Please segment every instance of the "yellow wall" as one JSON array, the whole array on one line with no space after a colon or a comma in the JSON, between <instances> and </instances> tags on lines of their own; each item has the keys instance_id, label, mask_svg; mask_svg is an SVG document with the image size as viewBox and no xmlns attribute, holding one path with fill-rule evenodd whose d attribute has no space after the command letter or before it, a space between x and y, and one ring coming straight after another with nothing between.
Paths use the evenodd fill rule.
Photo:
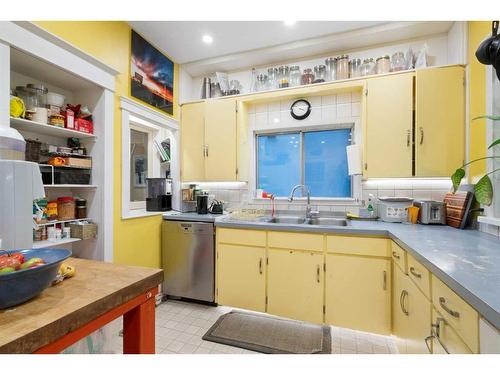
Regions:
<instances>
[{"instance_id":1,"label":"yellow wall","mask_svg":"<svg viewBox=\"0 0 500 375\"><path fill-rule=\"evenodd\" d=\"M469 143L469 160L473 160L482 157L486 156L486 121L482 120L470 121L475 117L486 114L486 66L478 62L475 56L475 53L481 41L487 36L491 34L491 22L479 21L471 21L469 24L469 35L468 50L470 79L469 94L469 118L470 122ZM486 161L480 161L470 165L469 176L470 182L474 183L478 181L486 171Z\"/></svg>"},{"instance_id":2,"label":"yellow wall","mask_svg":"<svg viewBox=\"0 0 500 375\"><path fill-rule=\"evenodd\" d=\"M121 163L122 159L121 148L121 114L119 106L119 96L129 96L130 88L129 80L130 38L131 29L126 22L96 21L92 22L86 21L77 22L73 21L39 21L35 23L79 48L112 67L120 72L116 79L114 130L114 186L114 261L117 263L143 266L160 267L161 223L161 217L157 216L153 217L121 220L121 196L122 188ZM174 97L178 98L178 68L177 63L174 68ZM178 118L178 104L176 99L174 105L174 117Z\"/></svg>"}]
</instances>

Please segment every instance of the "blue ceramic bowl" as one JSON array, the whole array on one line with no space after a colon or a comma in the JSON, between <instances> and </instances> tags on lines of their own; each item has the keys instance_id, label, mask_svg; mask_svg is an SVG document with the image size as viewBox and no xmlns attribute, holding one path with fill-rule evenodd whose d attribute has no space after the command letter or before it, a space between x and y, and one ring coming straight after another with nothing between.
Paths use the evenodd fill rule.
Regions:
<instances>
[{"instance_id":1,"label":"blue ceramic bowl","mask_svg":"<svg viewBox=\"0 0 500 375\"><path fill-rule=\"evenodd\" d=\"M61 249L35 249L31 250L9 251L6 253L15 253L19 252L25 256L26 261L32 258L41 258L47 263L34 268L16 271L11 273L0 275L0 309L3 309L18 305L31 299L38 295L45 289L50 286L57 274L60 264L72 254L71 250Z\"/></svg>"}]
</instances>

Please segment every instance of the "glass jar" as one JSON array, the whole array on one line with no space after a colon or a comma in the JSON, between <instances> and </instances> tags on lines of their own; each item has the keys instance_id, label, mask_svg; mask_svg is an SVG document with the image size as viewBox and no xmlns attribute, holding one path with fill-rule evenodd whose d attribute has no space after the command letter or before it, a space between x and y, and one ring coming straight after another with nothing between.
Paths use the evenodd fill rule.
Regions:
<instances>
[{"instance_id":1,"label":"glass jar","mask_svg":"<svg viewBox=\"0 0 500 375\"><path fill-rule=\"evenodd\" d=\"M285 88L289 87L289 67L287 66L280 66L278 69L278 87L281 88Z\"/></svg>"},{"instance_id":2,"label":"glass jar","mask_svg":"<svg viewBox=\"0 0 500 375\"><path fill-rule=\"evenodd\" d=\"M290 69L289 85L292 87L301 85L301 76L300 67L296 65L295 66L291 66Z\"/></svg>"},{"instance_id":3,"label":"glass jar","mask_svg":"<svg viewBox=\"0 0 500 375\"><path fill-rule=\"evenodd\" d=\"M361 77L361 66L362 64L361 59L357 58L358 59L352 59L349 66L350 70L349 74L351 78Z\"/></svg>"},{"instance_id":4,"label":"glass jar","mask_svg":"<svg viewBox=\"0 0 500 375\"><path fill-rule=\"evenodd\" d=\"M69 220L75 219L76 214L75 213L75 201L73 197L60 197L57 199L58 209L58 218L60 221Z\"/></svg>"},{"instance_id":5,"label":"glass jar","mask_svg":"<svg viewBox=\"0 0 500 375\"><path fill-rule=\"evenodd\" d=\"M75 200L76 218L79 219L83 219L87 218L87 208L86 203L88 202L84 199L80 198L76 198Z\"/></svg>"},{"instance_id":6,"label":"glass jar","mask_svg":"<svg viewBox=\"0 0 500 375\"><path fill-rule=\"evenodd\" d=\"M400 51L393 54L391 60L391 68L393 72L405 70L406 68L406 62L405 58L404 53Z\"/></svg>"},{"instance_id":7,"label":"glass jar","mask_svg":"<svg viewBox=\"0 0 500 375\"><path fill-rule=\"evenodd\" d=\"M277 68L269 68L267 69L268 81L268 88L272 90L278 88L278 72Z\"/></svg>"},{"instance_id":8,"label":"glass jar","mask_svg":"<svg viewBox=\"0 0 500 375\"><path fill-rule=\"evenodd\" d=\"M342 55L337 58L336 72L336 79L339 80L348 79L349 77L349 56L347 55Z\"/></svg>"},{"instance_id":9,"label":"glass jar","mask_svg":"<svg viewBox=\"0 0 500 375\"><path fill-rule=\"evenodd\" d=\"M46 105L48 89L44 86L41 84L27 84L26 87L29 91L31 91L36 98L37 103L37 107L45 107Z\"/></svg>"},{"instance_id":10,"label":"glass jar","mask_svg":"<svg viewBox=\"0 0 500 375\"><path fill-rule=\"evenodd\" d=\"M382 74L389 73L390 71L391 64L390 63L390 59L389 55L385 55L378 57L376 60L376 74Z\"/></svg>"},{"instance_id":11,"label":"glass jar","mask_svg":"<svg viewBox=\"0 0 500 375\"><path fill-rule=\"evenodd\" d=\"M304 70L301 79L302 85L305 85L313 83L314 79L314 73L313 75L312 70L313 69L307 68L305 69Z\"/></svg>"},{"instance_id":12,"label":"glass jar","mask_svg":"<svg viewBox=\"0 0 500 375\"><path fill-rule=\"evenodd\" d=\"M372 57L364 60L362 65L361 66L361 75L363 76L367 76L375 74L376 71L375 68L376 65Z\"/></svg>"},{"instance_id":13,"label":"glass jar","mask_svg":"<svg viewBox=\"0 0 500 375\"><path fill-rule=\"evenodd\" d=\"M16 93L18 97L22 100L25 105L25 109L30 111L34 111L36 107L39 107L38 103L38 99L34 91L26 88L27 87L21 86L17 86L15 90Z\"/></svg>"},{"instance_id":14,"label":"glass jar","mask_svg":"<svg viewBox=\"0 0 500 375\"><path fill-rule=\"evenodd\" d=\"M314 83L318 83L325 82L326 76L326 66L324 65L318 65L314 67L314 72L315 78L313 82Z\"/></svg>"},{"instance_id":15,"label":"glass jar","mask_svg":"<svg viewBox=\"0 0 500 375\"><path fill-rule=\"evenodd\" d=\"M328 81L332 81L336 79L336 71L337 59L333 57L332 57L325 59L326 73L326 78L324 78Z\"/></svg>"},{"instance_id":16,"label":"glass jar","mask_svg":"<svg viewBox=\"0 0 500 375\"><path fill-rule=\"evenodd\" d=\"M258 74L256 78L257 80L257 84L256 91L262 91L267 90L268 86L268 76L265 74Z\"/></svg>"}]
</instances>

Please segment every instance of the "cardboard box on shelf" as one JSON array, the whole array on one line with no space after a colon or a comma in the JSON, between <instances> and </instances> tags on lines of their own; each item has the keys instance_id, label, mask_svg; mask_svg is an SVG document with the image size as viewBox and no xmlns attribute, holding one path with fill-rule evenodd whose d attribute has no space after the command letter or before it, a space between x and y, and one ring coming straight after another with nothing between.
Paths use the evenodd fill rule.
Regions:
<instances>
[{"instance_id":1,"label":"cardboard box on shelf","mask_svg":"<svg viewBox=\"0 0 500 375\"><path fill-rule=\"evenodd\" d=\"M80 118L76 118L75 121L76 130L78 130L78 131L90 134L93 134L93 122L85 119Z\"/></svg>"}]
</instances>

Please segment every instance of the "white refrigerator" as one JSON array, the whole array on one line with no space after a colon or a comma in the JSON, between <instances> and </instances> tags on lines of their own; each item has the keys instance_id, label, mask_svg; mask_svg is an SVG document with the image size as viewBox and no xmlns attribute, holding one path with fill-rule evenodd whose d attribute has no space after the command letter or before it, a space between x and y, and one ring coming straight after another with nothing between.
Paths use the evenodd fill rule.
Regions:
<instances>
[{"instance_id":1,"label":"white refrigerator","mask_svg":"<svg viewBox=\"0 0 500 375\"><path fill-rule=\"evenodd\" d=\"M30 249L33 245L33 200L45 197L45 193L40 170L38 164L31 162L12 160L0 160L0 249Z\"/></svg>"}]
</instances>

